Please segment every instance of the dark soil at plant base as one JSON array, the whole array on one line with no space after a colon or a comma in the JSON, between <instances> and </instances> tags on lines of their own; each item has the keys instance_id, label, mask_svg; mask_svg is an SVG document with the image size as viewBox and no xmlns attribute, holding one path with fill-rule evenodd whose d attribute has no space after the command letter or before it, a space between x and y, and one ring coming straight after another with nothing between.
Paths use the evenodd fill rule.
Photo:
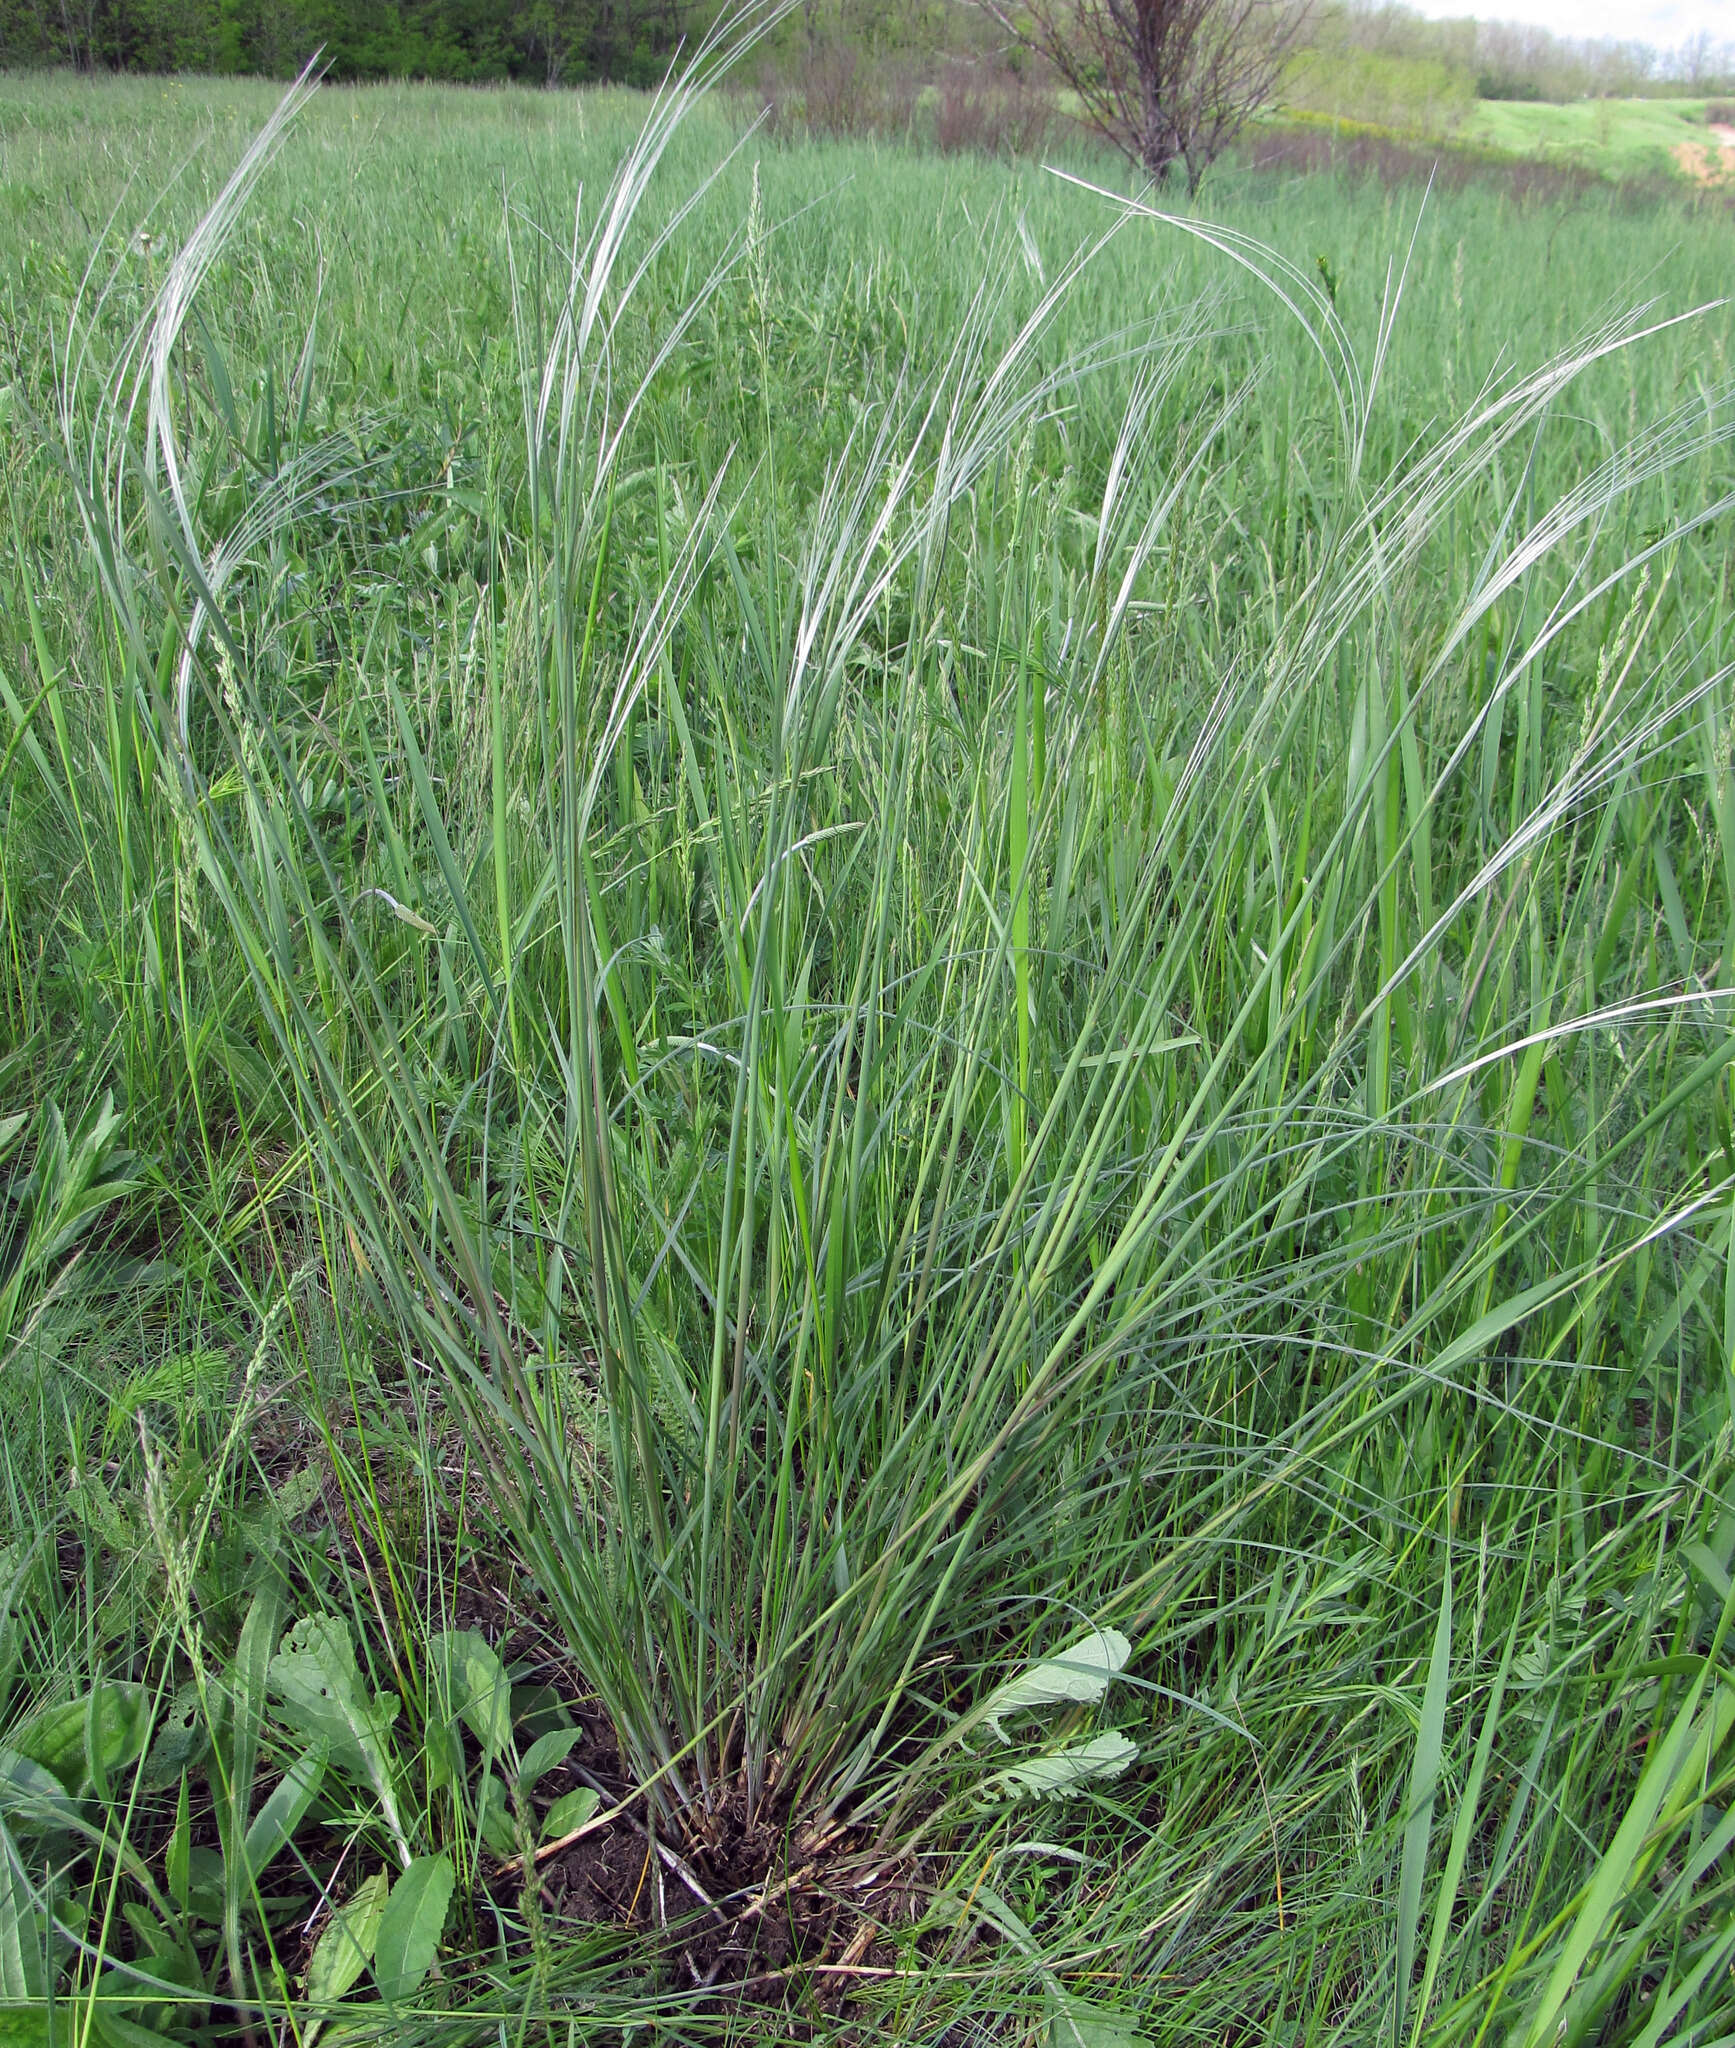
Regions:
<instances>
[{"instance_id":1,"label":"dark soil at plant base","mask_svg":"<svg viewBox=\"0 0 1735 2048\"><path fill-rule=\"evenodd\" d=\"M861 1981L894 1973L898 1956L887 1930L908 1924L920 1913L921 1877L896 1857L872 1854L863 1832L836 1823L822 1831L760 1816L748 1823L744 1793L737 1790L709 1815L702 1838L677 1844L651 1841L643 1801L614 1823L551 1855L538 1871L542 1909L557 1920L637 1929L661 1949L671 1970L671 1987L714 1993L719 2004L785 2004L793 1988L804 1987L809 2004L836 2014ZM568 1767L575 1783L592 1783L613 1803L625 1790L612 1735L600 1714L581 1708L577 1715L587 1734Z\"/></svg>"}]
</instances>

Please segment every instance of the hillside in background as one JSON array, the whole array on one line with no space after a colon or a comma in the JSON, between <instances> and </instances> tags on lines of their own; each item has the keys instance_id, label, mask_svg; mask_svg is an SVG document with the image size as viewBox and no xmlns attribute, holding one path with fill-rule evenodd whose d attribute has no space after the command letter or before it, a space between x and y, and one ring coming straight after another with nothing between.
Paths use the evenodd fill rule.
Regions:
<instances>
[{"instance_id":1,"label":"hillside in background","mask_svg":"<svg viewBox=\"0 0 1735 2048\"><path fill-rule=\"evenodd\" d=\"M1636 41L1565 39L1526 25L1475 19L1430 20L1409 7L1377 0L1325 0L1318 10L1308 52L1297 66L1292 86L1299 104L1365 118L1427 126L1467 116L1477 102L1566 104L1587 99L1689 97L1735 90L1735 43L1720 44L1704 34L1673 50L1660 50Z\"/></svg>"},{"instance_id":2,"label":"hillside in background","mask_svg":"<svg viewBox=\"0 0 1735 2048\"><path fill-rule=\"evenodd\" d=\"M1702 37L1674 51L1657 51L1639 43L1571 41L1534 28L1472 20L1431 21L1403 6L1352 4L1322 7L1308 48L1291 72L1282 119L1340 123L1403 140L1450 144L1463 151L1499 158L1543 161L1616 179L1676 177L1710 184L1735 178L1735 150L1722 133L1735 113L1735 47Z\"/></svg>"},{"instance_id":3,"label":"hillside in background","mask_svg":"<svg viewBox=\"0 0 1735 2048\"><path fill-rule=\"evenodd\" d=\"M1504 152L1584 165L1609 177L1626 178L1672 170L1701 182L1727 181L1735 170L1731 108L1722 101L1680 97L1585 101L1559 106L1480 101L1461 132L1468 143Z\"/></svg>"}]
</instances>

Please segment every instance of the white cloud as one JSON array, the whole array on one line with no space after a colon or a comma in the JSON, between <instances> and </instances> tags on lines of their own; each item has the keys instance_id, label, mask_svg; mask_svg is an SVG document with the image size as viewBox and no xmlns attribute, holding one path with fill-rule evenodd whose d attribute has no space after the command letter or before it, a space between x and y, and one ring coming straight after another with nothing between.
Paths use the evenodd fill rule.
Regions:
<instances>
[{"instance_id":1,"label":"white cloud","mask_svg":"<svg viewBox=\"0 0 1735 2048\"><path fill-rule=\"evenodd\" d=\"M1603 38L1643 42L1664 50L1677 47L1699 31L1709 32L1714 39L1735 41L1735 5L1729 0L1494 0L1494 4L1474 8L1463 0L1410 0L1421 12L1435 18L1461 18L1474 11L1481 19L1517 22L1544 28L1556 34L1577 39Z\"/></svg>"}]
</instances>

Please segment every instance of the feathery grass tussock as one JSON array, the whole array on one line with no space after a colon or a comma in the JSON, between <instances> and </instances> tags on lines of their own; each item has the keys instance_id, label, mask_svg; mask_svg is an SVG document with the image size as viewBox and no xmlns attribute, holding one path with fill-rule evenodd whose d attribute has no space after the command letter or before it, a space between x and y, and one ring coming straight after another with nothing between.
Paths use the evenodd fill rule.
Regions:
<instances>
[{"instance_id":1,"label":"feathery grass tussock","mask_svg":"<svg viewBox=\"0 0 1735 2048\"><path fill-rule=\"evenodd\" d=\"M61 84L7 85L7 151L36 169L12 328L0 866L5 1544L0 1592L0 1998L20 2038L752 2038L1703 2042L1731 1999L1731 1120L1735 838L1727 613L1735 422L1705 224L1529 212L1465 191L1404 219L1375 191L1224 182L1211 213L1174 219L1092 181L733 134L703 95L751 14L657 99L292 93L208 191L202 157L135 234L167 138L149 122L90 271L49 228L71 128Z\"/></svg>"}]
</instances>

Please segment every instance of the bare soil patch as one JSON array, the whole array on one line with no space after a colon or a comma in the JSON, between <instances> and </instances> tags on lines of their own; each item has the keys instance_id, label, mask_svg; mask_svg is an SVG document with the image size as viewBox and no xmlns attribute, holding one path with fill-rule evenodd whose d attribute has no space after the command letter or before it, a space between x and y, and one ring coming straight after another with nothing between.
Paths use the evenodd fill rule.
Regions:
<instances>
[{"instance_id":1,"label":"bare soil patch","mask_svg":"<svg viewBox=\"0 0 1735 2048\"><path fill-rule=\"evenodd\" d=\"M1708 125L1709 142L1688 141L1677 145L1674 154L1682 169L1699 184L1716 185L1735 178L1735 125L1718 122Z\"/></svg>"}]
</instances>

